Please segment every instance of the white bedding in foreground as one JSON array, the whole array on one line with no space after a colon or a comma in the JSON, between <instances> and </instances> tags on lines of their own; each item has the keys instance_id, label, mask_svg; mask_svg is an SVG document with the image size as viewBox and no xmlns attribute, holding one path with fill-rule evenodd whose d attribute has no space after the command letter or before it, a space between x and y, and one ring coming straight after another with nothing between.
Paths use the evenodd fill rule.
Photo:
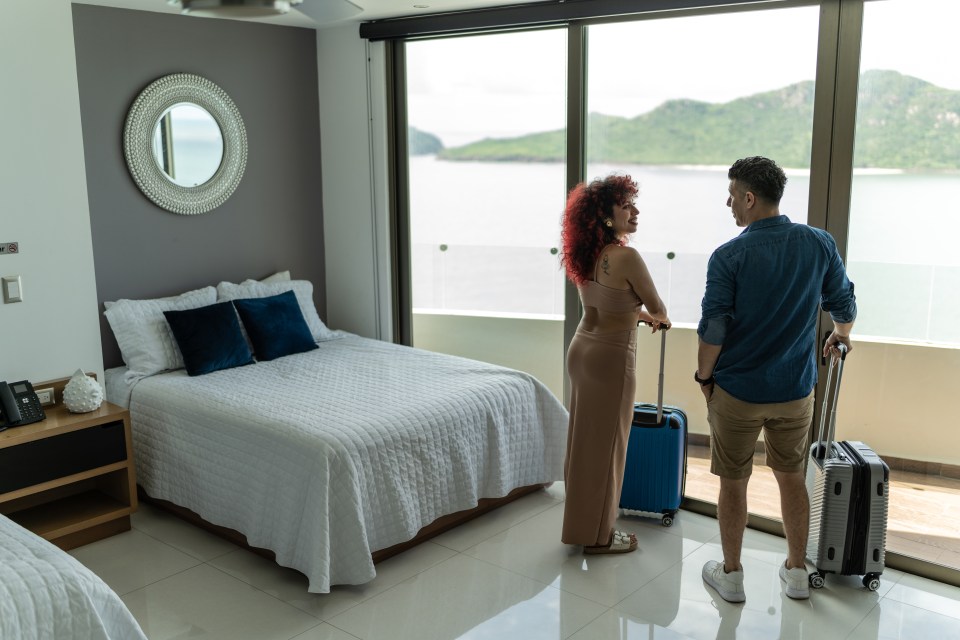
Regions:
<instances>
[{"instance_id":1,"label":"white bedding in foreground","mask_svg":"<svg viewBox=\"0 0 960 640\"><path fill-rule=\"evenodd\" d=\"M21 527L5 516L0 515L0 639L24 640L147 640L140 626L115 592L76 559L47 541Z\"/></svg>"},{"instance_id":2,"label":"white bedding in foreground","mask_svg":"<svg viewBox=\"0 0 960 640\"><path fill-rule=\"evenodd\" d=\"M501 497L518 487L561 480L568 414L556 397L540 382L528 374L488 364L348 335L320 343L318 350L191 378L183 370L155 375L136 382L129 397L138 480L149 495L187 507L210 522L243 532L252 546L274 550L279 564L297 569L309 577L309 591L326 593L332 584L361 584L376 576L370 553L411 539L423 527L443 515L475 507L479 499ZM126 391L109 383L123 376L108 376L108 399L121 399Z\"/></svg>"}]
</instances>

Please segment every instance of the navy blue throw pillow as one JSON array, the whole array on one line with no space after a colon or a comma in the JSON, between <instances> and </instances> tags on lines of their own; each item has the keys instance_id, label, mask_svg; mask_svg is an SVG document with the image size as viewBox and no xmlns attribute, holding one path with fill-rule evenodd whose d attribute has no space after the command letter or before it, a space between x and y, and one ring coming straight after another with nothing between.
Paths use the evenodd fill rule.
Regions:
<instances>
[{"instance_id":1,"label":"navy blue throw pillow","mask_svg":"<svg viewBox=\"0 0 960 640\"><path fill-rule=\"evenodd\" d=\"M261 361L266 361L293 354L300 353L318 348L304 317L293 290L267 297L239 299L233 301L253 346L257 359Z\"/></svg>"},{"instance_id":2,"label":"navy blue throw pillow","mask_svg":"<svg viewBox=\"0 0 960 640\"><path fill-rule=\"evenodd\" d=\"M230 302L224 302L189 310L164 312L182 355L187 372L191 376L197 376L224 369L250 364L254 362L249 348L243 336L235 310Z\"/></svg>"}]
</instances>

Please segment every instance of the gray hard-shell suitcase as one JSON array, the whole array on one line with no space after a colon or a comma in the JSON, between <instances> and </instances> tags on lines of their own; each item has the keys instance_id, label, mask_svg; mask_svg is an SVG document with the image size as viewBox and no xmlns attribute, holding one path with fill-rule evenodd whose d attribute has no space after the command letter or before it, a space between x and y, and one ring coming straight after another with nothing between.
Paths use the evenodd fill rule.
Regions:
<instances>
[{"instance_id":1,"label":"gray hard-shell suitcase","mask_svg":"<svg viewBox=\"0 0 960 640\"><path fill-rule=\"evenodd\" d=\"M810 585L815 588L823 587L825 573L863 576L863 585L873 591L879 589L879 578L885 566L885 545L888 505L889 467L868 445L858 441L835 441L836 407L846 350L841 343L841 357L832 362L828 372L818 438L811 446L806 475L806 485L810 500L810 525L807 554L817 570L810 574ZM837 371L831 399L831 381L834 365ZM831 411L827 419L828 404Z\"/></svg>"}]
</instances>

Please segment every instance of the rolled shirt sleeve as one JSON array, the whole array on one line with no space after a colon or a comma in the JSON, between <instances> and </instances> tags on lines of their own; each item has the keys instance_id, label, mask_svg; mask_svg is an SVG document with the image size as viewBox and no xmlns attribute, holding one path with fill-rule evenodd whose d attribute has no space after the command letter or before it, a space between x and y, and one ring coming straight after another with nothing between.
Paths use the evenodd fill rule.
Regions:
<instances>
[{"instance_id":1,"label":"rolled shirt sleeve","mask_svg":"<svg viewBox=\"0 0 960 640\"><path fill-rule=\"evenodd\" d=\"M830 264L824 276L821 297L821 309L829 314L836 323L849 323L855 321L857 314L857 309L854 285L849 279L832 237L825 235L831 255Z\"/></svg>"},{"instance_id":2,"label":"rolled shirt sleeve","mask_svg":"<svg viewBox=\"0 0 960 640\"><path fill-rule=\"evenodd\" d=\"M714 345L722 345L725 339L728 325L730 321L734 316L734 299L736 288L736 284L733 271L725 258L715 252L709 260L707 270L707 280L704 297L701 304L702 312L697 331L698 335L704 342Z\"/></svg>"}]
</instances>

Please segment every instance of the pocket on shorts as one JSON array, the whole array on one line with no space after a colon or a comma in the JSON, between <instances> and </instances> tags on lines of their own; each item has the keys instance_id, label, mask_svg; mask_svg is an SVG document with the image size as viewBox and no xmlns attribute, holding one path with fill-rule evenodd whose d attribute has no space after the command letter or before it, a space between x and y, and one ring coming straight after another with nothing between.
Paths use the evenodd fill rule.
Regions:
<instances>
[{"instance_id":1,"label":"pocket on shorts","mask_svg":"<svg viewBox=\"0 0 960 640\"><path fill-rule=\"evenodd\" d=\"M707 400L707 404L708 406L712 405L717 397L717 388L715 384L714 383L714 387L709 398Z\"/></svg>"}]
</instances>

